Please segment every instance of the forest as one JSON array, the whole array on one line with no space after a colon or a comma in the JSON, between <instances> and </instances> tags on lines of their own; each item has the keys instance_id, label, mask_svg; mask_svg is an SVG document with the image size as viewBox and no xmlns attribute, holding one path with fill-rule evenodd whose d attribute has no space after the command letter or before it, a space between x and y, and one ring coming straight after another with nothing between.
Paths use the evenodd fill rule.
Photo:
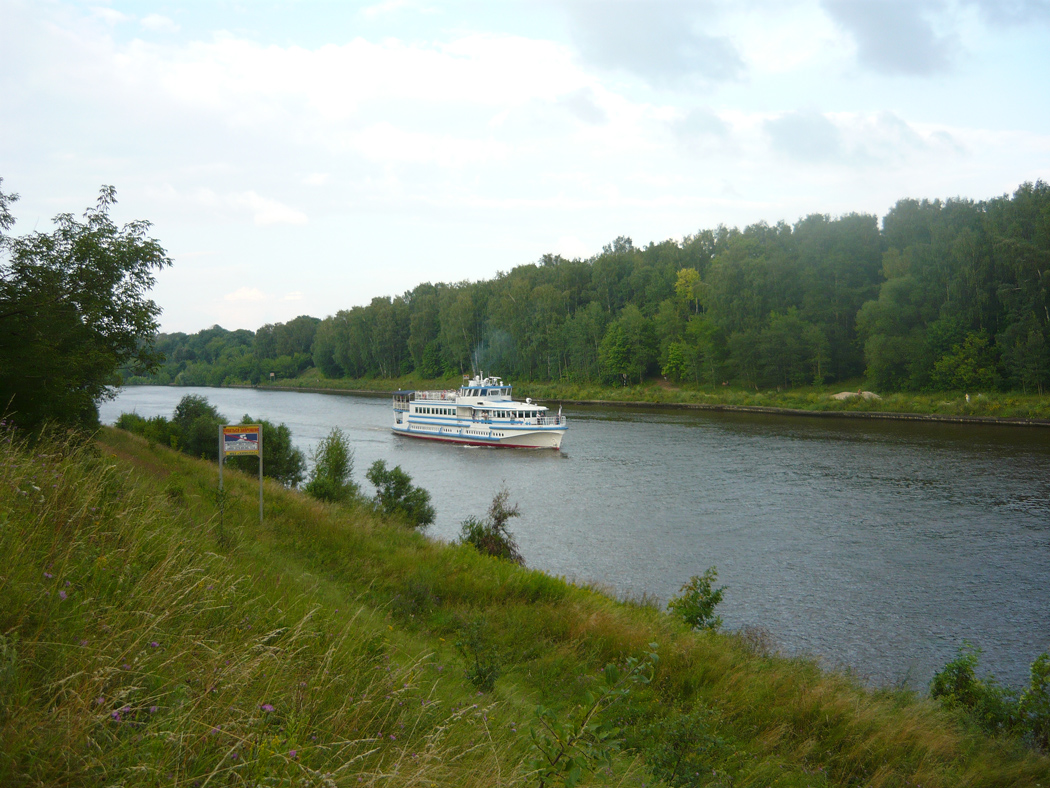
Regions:
<instances>
[{"instance_id":1,"label":"forest","mask_svg":"<svg viewBox=\"0 0 1050 788\"><path fill-rule=\"evenodd\" d=\"M155 347L167 359L153 376L129 378L128 383L215 385L296 377L312 370L327 378L456 377L479 367L514 381L561 381L625 385L656 377L703 386L731 385L756 389L787 388L861 379L878 391L974 391L1013 390L1042 394L1050 384L1050 185L1041 180L994 199L901 199L881 220L870 214L809 215L793 225L758 223L742 229L722 227L642 247L621 236L588 260L551 255L479 282L424 283L397 297L380 297L321 319L307 316L249 331L213 327L194 334L159 334Z\"/></svg>"}]
</instances>

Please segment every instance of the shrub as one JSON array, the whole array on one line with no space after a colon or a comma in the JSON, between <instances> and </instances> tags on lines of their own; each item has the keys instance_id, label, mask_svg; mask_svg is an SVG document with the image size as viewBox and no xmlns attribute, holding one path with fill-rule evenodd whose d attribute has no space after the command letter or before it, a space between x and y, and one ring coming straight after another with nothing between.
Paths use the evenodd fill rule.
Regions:
<instances>
[{"instance_id":1,"label":"shrub","mask_svg":"<svg viewBox=\"0 0 1050 788\"><path fill-rule=\"evenodd\" d=\"M124 413L117 419L116 426L146 438L149 442L167 445L194 457L218 461L219 428L229 421L205 398L198 395L186 395L179 402L170 421L161 415L147 420L134 413ZM293 446L289 428L284 424L276 425L265 420L254 420L246 414L240 424L261 424L263 428L263 474L293 488L301 482L305 474L305 459L301 451ZM259 463L255 456L244 457L230 456L225 459L229 466L248 473L255 473Z\"/></svg>"},{"instance_id":2,"label":"shrub","mask_svg":"<svg viewBox=\"0 0 1050 788\"><path fill-rule=\"evenodd\" d=\"M1021 696L1019 704L1019 713L1022 725L1027 729L1035 747L1045 752L1050 752L1050 653L1043 653L1032 663L1030 686Z\"/></svg>"},{"instance_id":3,"label":"shrub","mask_svg":"<svg viewBox=\"0 0 1050 788\"><path fill-rule=\"evenodd\" d=\"M511 561L524 566L524 560L512 535L507 527L507 523L511 518L520 516L518 505L508 506L509 492L504 486L494 497L489 509L487 517L483 520L470 516L461 524L460 543L473 545L479 552Z\"/></svg>"},{"instance_id":4,"label":"shrub","mask_svg":"<svg viewBox=\"0 0 1050 788\"><path fill-rule=\"evenodd\" d=\"M463 675L477 689L482 692L491 692L501 673L502 658L497 649L492 645L491 640L487 635L487 622L481 617L469 622L464 628L462 638L455 643L456 649L467 664Z\"/></svg>"},{"instance_id":5,"label":"shrub","mask_svg":"<svg viewBox=\"0 0 1050 788\"><path fill-rule=\"evenodd\" d=\"M681 587L679 594L668 602L668 610L681 618L694 629L718 629L722 624L722 619L714 614L714 609L722 600L725 588L711 589L717 578L717 570L713 565L701 576L694 576Z\"/></svg>"},{"instance_id":6,"label":"shrub","mask_svg":"<svg viewBox=\"0 0 1050 788\"><path fill-rule=\"evenodd\" d=\"M1016 728L1019 722L1016 698L1007 690L998 685L994 677L990 675L983 679L977 677L976 670L981 650L965 641L955 659L947 663L942 671L935 674L931 682L930 692L931 697L940 699L944 706L951 709L962 708L985 731L992 734L1009 732Z\"/></svg>"},{"instance_id":7,"label":"shrub","mask_svg":"<svg viewBox=\"0 0 1050 788\"><path fill-rule=\"evenodd\" d=\"M430 503L430 494L425 489L411 485L411 477L398 466L388 470L384 460L376 460L366 473L366 477L377 489L373 502L377 510L405 521L413 527L421 528L432 523L436 515L435 509Z\"/></svg>"},{"instance_id":8,"label":"shrub","mask_svg":"<svg viewBox=\"0 0 1050 788\"><path fill-rule=\"evenodd\" d=\"M310 474L310 479L303 489L310 495L320 500L332 502L348 502L358 497L359 489L351 478L354 464L354 454L347 437L337 426L318 445L310 457L314 464Z\"/></svg>"}]
</instances>

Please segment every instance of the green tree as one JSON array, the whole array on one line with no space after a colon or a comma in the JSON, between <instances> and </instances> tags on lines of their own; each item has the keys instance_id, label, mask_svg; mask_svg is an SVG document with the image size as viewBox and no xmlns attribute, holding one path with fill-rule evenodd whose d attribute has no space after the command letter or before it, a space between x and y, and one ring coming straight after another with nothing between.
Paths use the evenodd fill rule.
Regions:
<instances>
[{"instance_id":1,"label":"green tree","mask_svg":"<svg viewBox=\"0 0 1050 788\"><path fill-rule=\"evenodd\" d=\"M9 208L18 195L0 193L0 319L0 405L23 427L34 428L49 420L78 427L98 424L98 403L115 395L112 386L120 383L118 372L125 368L140 374L157 369L160 359L152 344L160 308L144 296L155 283L155 272L172 264L159 242L146 236L150 223L138 220L118 228L108 214L117 197L112 186L103 186L95 207L85 211L82 222L67 212L54 217L54 231L10 238L4 234L14 223Z\"/></svg>"},{"instance_id":2,"label":"green tree","mask_svg":"<svg viewBox=\"0 0 1050 788\"><path fill-rule=\"evenodd\" d=\"M961 391L986 390L994 388L997 384L996 363L994 349L990 347L987 337L976 333L969 333L961 344L956 345L935 364L932 376L933 385L937 388Z\"/></svg>"},{"instance_id":3,"label":"green tree","mask_svg":"<svg viewBox=\"0 0 1050 788\"><path fill-rule=\"evenodd\" d=\"M212 460L219 460L218 433L221 426L228 422L205 397L197 395L186 395L180 400L175 409L172 420L171 446L192 456Z\"/></svg>"},{"instance_id":4,"label":"green tree","mask_svg":"<svg viewBox=\"0 0 1050 788\"><path fill-rule=\"evenodd\" d=\"M520 515L518 504L509 505L509 491L504 487L494 496L486 518L482 520L472 516L461 524L460 542L474 546L479 552L514 562L524 566L524 559L519 550L515 540L507 525L509 520Z\"/></svg>"},{"instance_id":5,"label":"green tree","mask_svg":"<svg viewBox=\"0 0 1050 788\"><path fill-rule=\"evenodd\" d=\"M432 523L436 515L435 509L430 502L430 494L425 489L411 485L411 477L398 466L388 469L384 460L376 460L366 473L366 477L376 488L374 503L377 509L388 515L402 519L413 527L422 528Z\"/></svg>"},{"instance_id":6,"label":"green tree","mask_svg":"<svg viewBox=\"0 0 1050 788\"><path fill-rule=\"evenodd\" d=\"M336 426L319 444L312 454L313 467L310 472L310 478L303 490L311 496L325 501L336 502L347 502L356 498L359 493L357 486L352 479L354 455L347 436Z\"/></svg>"},{"instance_id":7,"label":"green tree","mask_svg":"<svg viewBox=\"0 0 1050 788\"><path fill-rule=\"evenodd\" d=\"M686 356L683 343L675 341L669 344L666 354L666 360L661 369L662 374L675 382L679 382L687 372Z\"/></svg>"},{"instance_id":8,"label":"green tree","mask_svg":"<svg viewBox=\"0 0 1050 788\"><path fill-rule=\"evenodd\" d=\"M700 576L694 576L680 588L679 594L668 602L668 611L681 618L694 629L718 629L722 623L722 619L714 613L715 608L722 600L726 587L712 588L717 578L717 570L713 565Z\"/></svg>"}]
</instances>

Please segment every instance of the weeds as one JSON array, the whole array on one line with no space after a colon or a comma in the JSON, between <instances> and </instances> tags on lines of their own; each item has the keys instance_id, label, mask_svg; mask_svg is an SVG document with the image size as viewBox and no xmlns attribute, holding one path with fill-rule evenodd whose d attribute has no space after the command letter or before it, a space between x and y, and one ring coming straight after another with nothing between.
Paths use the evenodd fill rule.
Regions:
<instances>
[{"instance_id":1,"label":"weeds","mask_svg":"<svg viewBox=\"0 0 1050 788\"><path fill-rule=\"evenodd\" d=\"M488 632L487 622L482 618L474 618L464 626L461 637L454 645L466 664L464 676L480 692L491 692L495 688L495 684L501 673L502 660L497 648L493 644Z\"/></svg>"},{"instance_id":2,"label":"weeds","mask_svg":"<svg viewBox=\"0 0 1050 788\"><path fill-rule=\"evenodd\" d=\"M650 683L659 660L656 643L649 643L649 650L644 659L629 657L622 670L612 663L606 665L600 675L602 683L596 692L588 691L582 704L563 719L555 710L539 705L535 712L540 727L530 730L533 747L537 754L531 763L533 777L540 787L563 785L569 788L576 785L589 773L602 766L608 766L619 744L621 730L602 713L610 706L628 695L632 685L646 685Z\"/></svg>"}]
</instances>

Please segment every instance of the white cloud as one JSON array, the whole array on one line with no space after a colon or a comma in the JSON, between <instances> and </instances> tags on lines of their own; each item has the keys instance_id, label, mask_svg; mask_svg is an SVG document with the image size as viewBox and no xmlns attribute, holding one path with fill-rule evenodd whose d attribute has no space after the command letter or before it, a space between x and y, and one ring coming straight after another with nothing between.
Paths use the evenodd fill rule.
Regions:
<instances>
[{"instance_id":1,"label":"white cloud","mask_svg":"<svg viewBox=\"0 0 1050 788\"><path fill-rule=\"evenodd\" d=\"M232 195L228 199L229 203L236 207L247 208L252 214L254 223L259 226L278 224L305 224L308 220L306 215L277 201L262 197L254 191L248 191Z\"/></svg>"},{"instance_id":2,"label":"white cloud","mask_svg":"<svg viewBox=\"0 0 1050 788\"><path fill-rule=\"evenodd\" d=\"M412 10L418 12L425 11L425 8L416 3L411 0L384 0L374 5L368 6L362 9L360 13L367 18L372 18L386 15L398 12L404 10Z\"/></svg>"},{"instance_id":3,"label":"white cloud","mask_svg":"<svg viewBox=\"0 0 1050 788\"><path fill-rule=\"evenodd\" d=\"M259 302L268 300L270 297L257 288L244 286L239 288L235 291L227 294L223 297L225 301L234 302Z\"/></svg>"},{"instance_id":4,"label":"white cloud","mask_svg":"<svg viewBox=\"0 0 1050 788\"><path fill-rule=\"evenodd\" d=\"M148 30L158 32L177 33L182 28L169 17L154 13L143 17L140 21L141 27Z\"/></svg>"},{"instance_id":5,"label":"white cloud","mask_svg":"<svg viewBox=\"0 0 1050 788\"><path fill-rule=\"evenodd\" d=\"M953 65L959 53L959 42L956 34L940 32L931 17L941 9L941 3L928 0L909 0L905 2L887 2L883 0L824 0L824 5L830 16L852 36L857 46L857 57L862 64L879 72L890 75L928 75L944 71Z\"/></svg>"},{"instance_id":6,"label":"white cloud","mask_svg":"<svg viewBox=\"0 0 1050 788\"><path fill-rule=\"evenodd\" d=\"M103 21L107 24L113 26L130 20L130 17L114 9L107 7L97 6L91 8L92 14Z\"/></svg>"},{"instance_id":7,"label":"white cloud","mask_svg":"<svg viewBox=\"0 0 1050 788\"><path fill-rule=\"evenodd\" d=\"M300 291L294 291L288 293L283 297L282 301L302 301L305 295Z\"/></svg>"}]
</instances>

